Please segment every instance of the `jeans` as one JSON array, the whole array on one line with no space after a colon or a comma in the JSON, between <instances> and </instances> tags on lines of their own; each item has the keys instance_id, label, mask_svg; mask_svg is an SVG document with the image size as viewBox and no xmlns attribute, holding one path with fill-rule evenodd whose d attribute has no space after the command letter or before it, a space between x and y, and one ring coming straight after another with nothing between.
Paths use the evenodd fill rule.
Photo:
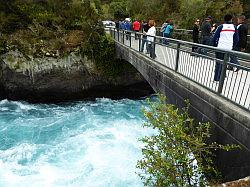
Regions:
<instances>
[{"instance_id":1,"label":"jeans","mask_svg":"<svg viewBox=\"0 0 250 187\"><path fill-rule=\"evenodd\" d=\"M163 37L165 37L162 42L163 44L168 45L169 44L169 40L167 38L170 36L166 33L163 33Z\"/></svg>"},{"instance_id":2,"label":"jeans","mask_svg":"<svg viewBox=\"0 0 250 187\"><path fill-rule=\"evenodd\" d=\"M140 52L143 52L144 51L144 47L146 43L146 49L148 54L149 52L148 45L147 36L143 36L142 39L141 47Z\"/></svg>"},{"instance_id":3,"label":"jeans","mask_svg":"<svg viewBox=\"0 0 250 187\"><path fill-rule=\"evenodd\" d=\"M201 44L206 45L210 45L211 43L211 37L209 36L203 36L201 40ZM206 55L207 53L207 49L199 48L198 51L198 53Z\"/></svg>"},{"instance_id":4,"label":"jeans","mask_svg":"<svg viewBox=\"0 0 250 187\"><path fill-rule=\"evenodd\" d=\"M150 57L154 59L156 58L155 49L155 44L151 42L148 44L149 54L150 52Z\"/></svg>"},{"instance_id":5,"label":"jeans","mask_svg":"<svg viewBox=\"0 0 250 187\"><path fill-rule=\"evenodd\" d=\"M126 32L126 40L130 40L131 37L131 33L130 32Z\"/></svg>"},{"instance_id":6,"label":"jeans","mask_svg":"<svg viewBox=\"0 0 250 187\"><path fill-rule=\"evenodd\" d=\"M223 64L223 63L218 61L218 59L216 62L215 68L214 81L218 81L220 80ZM224 59L224 53L216 52L216 58L222 60Z\"/></svg>"},{"instance_id":7,"label":"jeans","mask_svg":"<svg viewBox=\"0 0 250 187\"><path fill-rule=\"evenodd\" d=\"M198 48L199 47L193 46L192 48L192 52L197 52ZM198 38L194 38L193 41L195 43L199 43L199 42Z\"/></svg>"},{"instance_id":8,"label":"jeans","mask_svg":"<svg viewBox=\"0 0 250 187\"><path fill-rule=\"evenodd\" d=\"M137 40L139 36L138 36L137 32L139 32L139 30L135 30L135 40Z\"/></svg>"},{"instance_id":9,"label":"jeans","mask_svg":"<svg viewBox=\"0 0 250 187\"><path fill-rule=\"evenodd\" d=\"M239 61L238 60L237 56L233 55L230 55L230 63L240 65ZM238 47L234 50L236 51L240 51L240 48Z\"/></svg>"}]
</instances>

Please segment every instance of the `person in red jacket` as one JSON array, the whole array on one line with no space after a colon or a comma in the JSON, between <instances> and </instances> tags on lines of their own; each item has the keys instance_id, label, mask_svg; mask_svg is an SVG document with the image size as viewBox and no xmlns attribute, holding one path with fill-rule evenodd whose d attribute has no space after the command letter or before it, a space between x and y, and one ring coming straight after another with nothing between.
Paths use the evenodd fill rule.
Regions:
<instances>
[{"instance_id":1,"label":"person in red jacket","mask_svg":"<svg viewBox=\"0 0 250 187\"><path fill-rule=\"evenodd\" d=\"M139 32L140 28L140 22L137 20L136 19L133 23L133 29L135 32ZM135 40L137 40L138 36L139 35L135 34Z\"/></svg>"}]
</instances>

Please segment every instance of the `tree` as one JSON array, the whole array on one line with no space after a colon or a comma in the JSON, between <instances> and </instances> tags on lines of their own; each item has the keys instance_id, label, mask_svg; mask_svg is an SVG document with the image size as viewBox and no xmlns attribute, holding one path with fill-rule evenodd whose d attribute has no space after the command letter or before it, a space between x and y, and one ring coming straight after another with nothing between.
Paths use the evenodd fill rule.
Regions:
<instances>
[{"instance_id":1,"label":"tree","mask_svg":"<svg viewBox=\"0 0 250 187\"><path fill-rule=\"evenodd\" d=\"M127 13L127 9L126 2L124 1L116 1L111 3L110 4L110 12L114 17L116 19L124 19L124 18L129 16L128 11Z\"/></svg>"},{"instance_id":2,"label":"tree","mask_svg":"<svg viewBox=\"0 0 250 187\"><path fill-rule=\"evenodd\" d=\"M171 104L166 104L166 99L164 96L160 95L157 102L149 102L149 109L144 109L144 114L147 120L147 121L143 126L152 128L157 131L155 135L142 138L141 140L145 145L142 149L143 158L137 162L137 168L140 169L139 175L146 186L154 186L158 187L165 186L208 186L208 176L218 177L219 175L213 164L213 150L220 149L227 151L237 147L236 145L221 145L214 142L210 144L207 143L207 139L210 135L209 131L210 127L209 123L200 123L196 124L192 118L191 119L188 113L188 106L181 111Z\"/></svg>"}]
</instances>

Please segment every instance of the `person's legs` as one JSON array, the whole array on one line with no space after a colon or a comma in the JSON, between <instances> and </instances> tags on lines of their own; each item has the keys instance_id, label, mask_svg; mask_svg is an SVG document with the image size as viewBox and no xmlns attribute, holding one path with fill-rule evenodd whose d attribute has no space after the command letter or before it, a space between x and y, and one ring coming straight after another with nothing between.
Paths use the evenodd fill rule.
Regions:
<instances>
[{"instance_id":1,"label":"person's legs","mask_svg":"<svg viewBox=\"0 0 250 187\"><path fill-rule=\"evenodd\" d=\"M155 59L156 57L155 48L156 46L154 42L152 45L153 50L152 48L153 54L152 56L154 56L151 58Z\"/></svg>"},{"instance_id":2,"label":"person's legs","mask_svg":"<svg viewBox=\"0 0 250 187\"><path fill-rule=\"evenodd\" d=\"M230 63L240 65L239 60L238 62L238 57L235 55L230 55ZM226 68L229 70L234 70L233 66L230 65ZM239 71L239 69L237 66L235 72ZM240 51L239 48L236 48L235 51Z\"/></svg>"},{"instance_id":3,"label":"person's legs","mask_svg":"<svg viewBox=\"0 0 250 187\"><path fill-rule=\"evenodd\" d=\"M201 40L201 44L206 45L210 45L211 39L209 36L204 36ZM201 48L200 48L196 51L200 54L206 55L207 53L207 49Z\"/></svg>"},{"instance_id":4,"label":"person's legs","mask_svg":"<svg viewBox=\"0 0 250 187\"><path fill-rule=\"evenodd\" d=\"M139 39L138 38L137 32L139 32L137 29L135 32L135 40Z\"/></svg>"},{"instance_id":5,"label":"person's legs","mask_svg":"<svg viewBox=\"0 0 250 187\"><path fill-rule=\"evenodd\" d=\"M144 50L144 46L146 42L146 37L144 36L143 35L142 40L140 52L143 52Z\"/></svg>"},{"instance_id":6,"label":"person's legs","mask_svg":"<svg viewBox=\"0 0 250 187\"><path fill-rule=\"evenodd\" d=\"M149 48L148 45L149 47L148 42L146 39L146 50L147 52L145 53L149 54Z\"/></svg>"},{"instance_id":7,"label":"person's legs","mask_svg":"<svg viewBox=\"0 0 250 187\"><path fill-rule=\"evenodd\" d=\"M216 52L216 59L220 59L218 60L216 60L215 71L214 77L214 81L219 81L220 79L221 74L223 65L221 61L222 60L224 59L224 54L222 53Z\"/></svg>"},{"instance_id":8,"label":"person's legs","mask_svg":"<svg viewBox=\"0 0 250 187\"><path fill-rule=\"evenodd\" d=\"M192 46L192 52L197 52L198 47L194 46ZM194 44L195 43L198 43L198 39L193 39Z\"/></svg>"},{"instance_id":9,"label":"person's legs","mask_svg":"<svg viewBox=\"0 0 250 187\"><path fill-rule=\"evenodd\" d=\"M150 57L152 58L153 51L152 48L152 43L148 43L148 49Z\"/></svg>"},{"instance_id":10,"label":"person's legs","mask_svg":"<svg viewBox=\"0 0 250 187\"><path fill-rule=\"evenodd\" d=\"M148 44L149 53L151 58L155 59L156 58L155 51L154 47L155 49L155 47L153 43L152 42Z\"/></svg>"},{"instance_id":11,"label":"person's legs","mask_svg":"<svg viewBox=\"0 0 250 187\"><path fill-rule=\"evenodd\" d=\"M163 43L163 44L168 45L169 43L167 37L169 36L165 33L163 33L163 38L164 36Z\"/></svg>"}]
</instances>

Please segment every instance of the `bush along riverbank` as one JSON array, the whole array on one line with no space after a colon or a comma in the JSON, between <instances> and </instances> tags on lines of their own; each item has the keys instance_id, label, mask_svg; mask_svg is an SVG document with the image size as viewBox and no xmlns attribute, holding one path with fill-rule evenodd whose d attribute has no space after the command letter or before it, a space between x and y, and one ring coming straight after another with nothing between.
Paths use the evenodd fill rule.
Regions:
<instances>
[{"instance_id":1,"label":"bush along riverbank","mask_svg":"<svg viewBox=\"0 0 250 187\"><path fill-rule=\"evenodd\" d=\"M141 140L145 145L142 149L143 158L137 162L138 173L143 181L145 186L155 186L159 187L164 186L208 186L218 182L221 177L219 172L216 169L214 165L214 151L220 149L220 150L229 151L239 147L236 145L221 145L215 142L207 143L210 136L210 123L200 123L196 124L193 119L189 117L188 110L188 106L182 110L177 109L174 105L166 104L166 98L160 94L156 102L149 102L149 108L143 109L147 121L143 126L152 128L156 130L155 135L142 138Z\"/></svg>"}]
</instances>

